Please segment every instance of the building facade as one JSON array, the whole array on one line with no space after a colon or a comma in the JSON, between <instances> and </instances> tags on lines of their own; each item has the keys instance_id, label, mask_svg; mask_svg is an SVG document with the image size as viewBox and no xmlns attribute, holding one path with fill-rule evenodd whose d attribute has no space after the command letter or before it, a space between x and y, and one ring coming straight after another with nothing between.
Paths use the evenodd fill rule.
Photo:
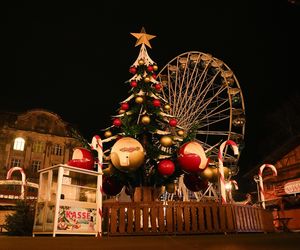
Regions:
<instances>
[{"instance_id":1,"label":"building facade","mask_svg":"<svg viewBox=\"0 0 300 250\"><path fill-rule=\"evenodd\" d=\"M73 148L82 146L80 141L72 136L74 130L68 123L64 121L56 114L47 110L35 109L20 114L8 113L0 113L0 180L5 180L8 170L13 167L21 167L24 171L26 175L26 181L36 183L38 183L38 170L52 166L61 163L66 163L72 158ZM4 185L0 185L0 194L14 192L13 187L4 187ZM21 180L21 174L18 172L14 172L12 178Z\"/></svg>"},{"instance_id":2,"label":"building facade","mask_svg":"<svg viewBox=\"0 0 300 250\"><path fill-rule=\"evenodd\" d=\"M267 209L273 210L274 219L277 227L281 227L279 222L282 218L289 230L300 230L300 136L296 136L277 148L264 160L264 163L268 163L274 165L277 171L277 175L275 177L270 169L271 168L265 168L263 174L263 178L264 194L266 202L265 204ZM249 177L255 173L252 171L246 175ZM257 172L257 168L255 168Z\"/></svg>"}]
</instances>

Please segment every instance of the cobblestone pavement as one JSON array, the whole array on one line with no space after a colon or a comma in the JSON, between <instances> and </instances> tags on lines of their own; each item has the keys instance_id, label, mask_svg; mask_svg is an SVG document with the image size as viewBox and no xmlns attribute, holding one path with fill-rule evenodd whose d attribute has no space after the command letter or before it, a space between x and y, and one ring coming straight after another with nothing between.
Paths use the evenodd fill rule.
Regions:
<instances>
[{"instance_id":1,"label":"cobblestone pavement","mask_svg":"<svg viewBox=\"0 0 300 250\"><path fill-rule=\"evenodd\" d=\"M300 245L300 233L274 233L270 234L258 233L247 233L241 234L200 235L178 236L129 236L107 237L97 238L89 236L61 236L53 237L47 236L25 237L18 237L0 236L0 250L21 250L25 249L36 250L61 250L59 249L67 250L71 249L78 250L90 250L94 249L105 250L171 250L193 250L195 249L200 250L204 249L211 250L277 250L298 250Z\"/></svg>"}]
</instances>

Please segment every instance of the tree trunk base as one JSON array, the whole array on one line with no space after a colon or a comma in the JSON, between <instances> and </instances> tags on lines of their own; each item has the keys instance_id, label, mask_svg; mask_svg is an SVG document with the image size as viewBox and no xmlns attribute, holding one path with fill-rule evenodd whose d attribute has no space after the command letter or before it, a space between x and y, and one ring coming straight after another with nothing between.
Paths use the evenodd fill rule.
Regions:
<instances>
[{"instance_id":1,"label":"tree trunk base","mask_svg":"<svg viewBox=\"0 0 300 250\"><path fill-rule=\"evenodd\" d=\"M133 200L134 202L138 202L145 201L145 202L158 201L161 195L164 191L164 187L160 187L154 188L156 187L141 186L143 187L136 187L134 191Z\"/></svg>"}]
</instances>

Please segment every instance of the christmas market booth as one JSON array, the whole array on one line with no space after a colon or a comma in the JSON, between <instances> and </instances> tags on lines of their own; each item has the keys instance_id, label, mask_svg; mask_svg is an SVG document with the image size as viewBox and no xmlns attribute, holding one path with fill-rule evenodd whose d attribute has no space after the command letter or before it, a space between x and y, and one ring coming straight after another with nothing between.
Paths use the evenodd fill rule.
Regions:
<instances>
[{"instance_id":1,"label":"christmas market booth","mask_svg":"<svg viewBox=\"0 0 300 250\"><path fill-rule=\"evenodd\" d=\"M93 235L97 236L101 227L101 223L98 211L101 202L99 197L100 191L100 182L101 174L92 170L74 167L64 164L60 164L44 169L40 170L39 188L33 232L33 236L40 234L51 234L54 236L58 234L74 234Z\"/></svg>"}]
</instances>

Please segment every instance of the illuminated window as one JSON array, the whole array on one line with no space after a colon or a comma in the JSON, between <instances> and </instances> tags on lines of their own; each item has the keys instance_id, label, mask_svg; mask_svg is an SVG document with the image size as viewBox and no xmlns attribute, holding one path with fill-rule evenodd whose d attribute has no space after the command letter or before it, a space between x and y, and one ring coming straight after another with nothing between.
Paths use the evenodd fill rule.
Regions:
<instances>
[{"instance_id":1,"label":"illuminated window","mask_svg":"<svg viewBox=\"0 0 300 250\"><path fill-rule=\"evenodd\" d=\"M11 167L20 167L21 165L21 160L19 159L13 158L11 161Z\"/></svg>"},{"instance_id":2,"label":"illuminated window","mask_svg":"<svg viewBox=\"0 0 300 250\"><path fill-rule=\"evenodd\" d=\"M33 147L33 152L39 153L43 153L44 152L45 144L44 142L38 141L36 142L34 142Z\"/></svg>"},{"instance_id":3,"label":"illuminated window","mask_svg":"<svg viewBox=\"0 0 300 250\"><path fill-rule=\"evenodd\" d=\"M62 147L58 144L56 144L52 149L52 154L59 156L63 155L62 154Z\"/></svg>"},{"instance_id":4,"label":"illuminated window","mask_svg":"<svg viewBox=\"0 0 300 250\"><path fill-rule=\"evenodd\" d=\"M23 138L19 137L17 138L16 138L14 142L14 146L13 148L14 150L18 150L23 151L24 149L25 144L25 140Z\"/></svg>"}]
</instances>

